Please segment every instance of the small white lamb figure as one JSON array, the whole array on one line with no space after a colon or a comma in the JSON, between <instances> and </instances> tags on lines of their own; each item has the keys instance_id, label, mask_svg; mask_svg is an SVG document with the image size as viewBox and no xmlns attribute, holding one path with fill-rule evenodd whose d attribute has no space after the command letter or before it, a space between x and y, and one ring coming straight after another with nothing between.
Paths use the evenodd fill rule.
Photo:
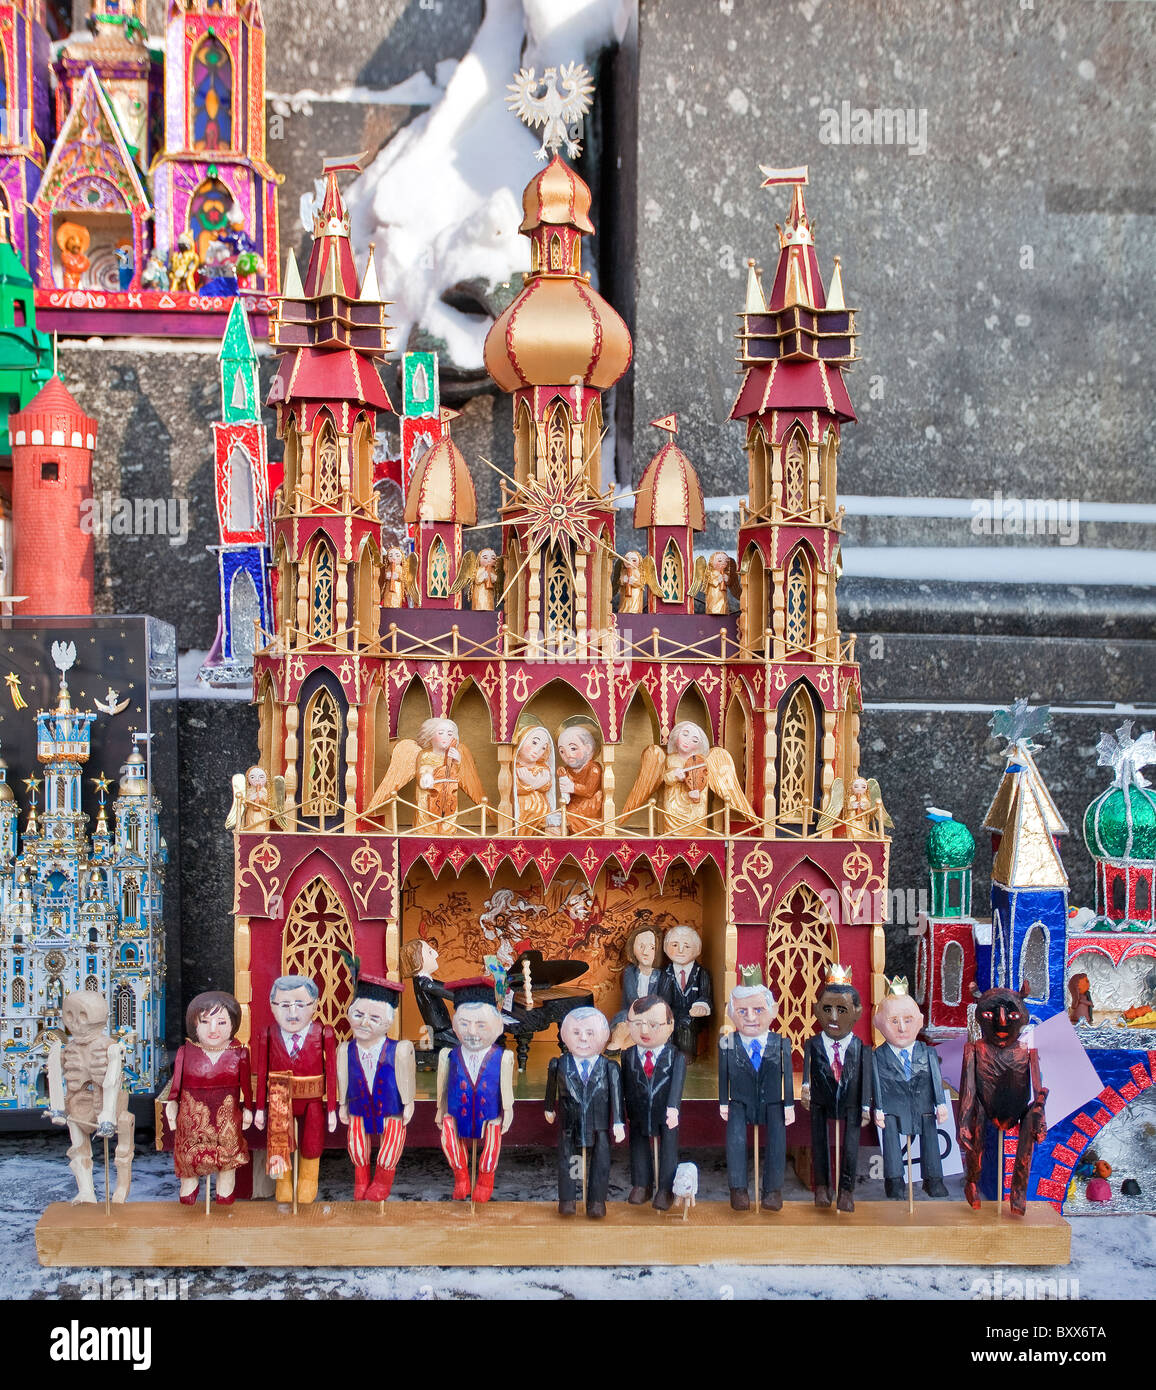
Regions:
<instances>
[{"instance_id":1,"label":"small white lamb figure","mask_svg":"<svg viewBox=\"0 0 1156 1390\"><path fill-rule=\"evenodd\" d=\"M694 1206L698 1187L698 1170L694 1163L684 1162L679 1164L676 1170L672 1187L677 1206L682 1206L683 1220L687 1219L689 1208Z\"/></svg>"}]
</instances>

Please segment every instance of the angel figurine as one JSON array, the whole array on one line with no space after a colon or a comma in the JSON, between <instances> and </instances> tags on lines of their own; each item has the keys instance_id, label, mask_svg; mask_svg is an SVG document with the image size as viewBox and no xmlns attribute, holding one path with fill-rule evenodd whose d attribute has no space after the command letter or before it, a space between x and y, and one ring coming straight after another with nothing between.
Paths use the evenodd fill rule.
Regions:
<instances>
[{"instance_id":1,"label":"angel figurine","mask_svg":"<svg viewBox=\"0 0 1156 1390\"><path fill-rule=\"evenodd\" d=\"M381 605L385 608L405 608L407 595L413 605L417 606L420 596L417 586L417 557L412 554L406 556L400 547L392 546L387 551L381 573Z\"/></svg>"},{"instance_id":2,"label":"angel figurine","mask_svg":"<svg viewBox=\"0 0 1156 1390\"><path fill-rule=\"evenodd\" d=\"M549 732L535 721L529 721L515 731L515 741L513 790L514 828L517 834L558 834L561 818L557 808L555 772L555 747Z\"/></svg>"},{"instance_id":3,"label":"angel figurine","mask_svg":"<svg viewBox=\"0 0 1156 1390\"><path fill-rule=\"evenodd\" d=\"M660 744L654 744L644 752L638 776L623 808L622 815L626 816L647 803L662 785L661 803L667 832L682 835L703 833L708 830L708 793L712 791L733 811L753 821L760 819L744 793L731 756L722 748L712 747L704 730L693 722L683 721L674 726L665 752Z\"/></svg>"},{"instance_id":4,"label":"angel figurine","mask_svg":"<svg viewBox=\"0 0 1156 1390\"><path fill-rule=\"evenodd\" d=\"M267 829L272 821L279 823L284 806L284 778L280 776L273 778L273 800L271 808L267 773L258 764L243 774L238 773L232 778L233 802L224 828L240 831Z\"/></svg>"},{"instance_id":5,"label":"angel figurine","mask_svg":"<svg viewBox=\"0 0 1156 1390\"><path fill-rule=\"evenodd\" d=\"M843 778L834 779L828 799L819 821L817 833L830 832L852 838L876 835L877 814L881 816L884 829L894 828L893 821L883 804L880 787L877 778L865 779L858 775L852 780L849 795L845 791Z\"/></svg>"},{"instance_id":6,"label":"angel figurine","mask_svg":"<svg viewBox=\"0 0 1156 1390\"><path fill-rule=\"evenodd\" d=\"M708 562L702 555L696 559L690 592L691 598L704 593L704 613L714 615L726 615L730 612L728 594L740 598L741 590L737 566L733 558L720 551L715 551Z\"/></svg>"},{"instance_id":7,"label":"angel figurine","mask_svg":"<svg viewBox=\"0 0 1156 1390\"><path fill-rule=\"evenodd\" d=\"M495 611L496 596L500 593L500 559L492 548L484 548L475 555L472 551L465 552L456 578L450 592L453 596L462 593L468 585L471 611Z\"/></svg>"},{"instance_id":8,"label":"angel figurine","mask_svg":"<svg viewBox=\"0 0 1156 1390\"><path fill-rule=\"evenodd\" d=\"M618 612L622 614L641 614L645 611L647 590L657 595L661 592L657 571L652 557L648 555L643 558L637 550L630 550L615 564L612 575L612 584L619 596Z\"/></svg>"},{"instance_id":9,"label":"angel figurine","mask_svg":"<svg viewBox=\"0 0 1156 1390\"><path fill-rule=\"evenodd\" d=\"M414 830L437 834L453 834L456 830L459 786L476 805L486 800L475 761L469 749L460 743L458 725L451 719L433 718L423 722L416 739L400 739L395 746L386 772L366 808L367 816L379 811L416 777Z\"/></svg>"}]
</instances>

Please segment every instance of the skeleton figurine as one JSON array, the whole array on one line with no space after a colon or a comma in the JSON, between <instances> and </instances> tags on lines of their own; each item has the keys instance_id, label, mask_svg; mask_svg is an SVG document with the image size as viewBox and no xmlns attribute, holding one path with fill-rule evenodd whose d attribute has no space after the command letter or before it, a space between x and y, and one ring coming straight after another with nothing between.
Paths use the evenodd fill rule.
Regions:
<instances>
[{"instance_id":1,"label":"skeleton figurine","mask_svg":"<svg viewBox=\"0 0 1156 1390\"><path fill-rule=\"evenodd\" d=\"M129 1110L127 1093L121 1089L123 1062L121 1047L104 1031L108 1016L108 1004L102 995L85 991L71 993L63 1000L62 1015L70 1039L66 1043L52 1042L48 1053L49 1121L60 1126L67 1123L71 1140L68 1155L78 1190L73 1203L95 1203L91 1138L116 1138L115 1161L118 1180L111 1201L124 1204L130 1188L135 1120Z\"/></svg>"}]
</instances>

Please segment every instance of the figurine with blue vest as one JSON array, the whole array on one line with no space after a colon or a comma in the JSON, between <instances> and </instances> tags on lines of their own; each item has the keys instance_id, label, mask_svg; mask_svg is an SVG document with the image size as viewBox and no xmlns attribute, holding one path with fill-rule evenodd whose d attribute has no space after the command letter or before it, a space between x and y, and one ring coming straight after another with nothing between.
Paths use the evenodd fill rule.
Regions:
<instances>
[{"instance_id":1,"label":"figurine with blue vest","mask_svg":"<svg viewBox=\"0 0 1156 1390\"><path fill-rule=\"evenodd\" d=\"M441 1135L441 1146L454 1175L453 1199L485 1202L491 1198L502 1138L512 1122L514 1053L503 1048L503 1019L496 1006L494 980L488 976L452 982L447 986L454 998L453 1030L459 1045L440 1051L437 1074L437 1105L435 1120Z\"/></svg>"},{"instance_id":2,"label":"figurine with blue vest","mask_svg":"<svg viewBox=\"0 0 1156 1390\"><path fill-rule=\"evenodd\" d=\"M391 1040L388 1036L402 991L402 984L358 973L347 1017L354 1036L339 1047L337 1059L339 1117L348 1127L347 1149L354 1166L354 1199L384 1202L389 1196L406 1137L406 1128L413 1114L416 1077L416 1059L412 1042ZM370 1174L373 1145L377 1150L372 1181Z\"/></svg>"}]
</instances>

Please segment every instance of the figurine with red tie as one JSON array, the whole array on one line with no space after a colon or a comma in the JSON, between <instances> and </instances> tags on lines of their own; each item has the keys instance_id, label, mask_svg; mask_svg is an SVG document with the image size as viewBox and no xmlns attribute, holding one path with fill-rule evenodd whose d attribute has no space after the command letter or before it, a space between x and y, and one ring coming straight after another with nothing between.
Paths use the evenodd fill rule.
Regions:
<instances>
[{"instance_id":1,"label":"figurine with red tie","mask_svg":"<svg viewBox=\"0 0 1156 1390\"><path fill-rule=\"evenodd\" d=\"M447 984L454 1000L453 1030L459 1045L441 1050L438 1061L436 1123L441 1135L441 1146L454 1175L453 1199L486 1202L491 1198L502 1138L512 1122L514 1054L502 1047L503 1019L496 1006L493 977L476 977ZM476 1177L471 1178L471 1162L477 1166ZM481 1143L480 1160L476 1147Z\"/></svg>"},{"instance_id":2,"label":"figurine with red tie","mask_svg":"<svg viewBox=\"0 0 1156 1390\"><path fill-rule=\"evenodd\" d=\"M861 1127L870 1120L871 1082L870 1057L852 1031L862 1014L861 998L851 982L852 971L832 963L814 1009L820 1030L805 1045L800 1103L811 1115L814 1202L817 1207L829 1208L832 1200L828 1136L829 1121L834 1123L837 1142L842 1121L842 1150L836 1179L838 1211L852 1212Z\"/></svg>"},{"instance_id":3,"label":"figurine with red tie","mask_svg":"<svg viewBox=\"0 0 1156 1390\"><path fill-rule=\"evenodd\" d=\"M416 1057L411 1041L393 1041L388 1036L402 991L402 984L358 973L347 1016L354 1036L338 1048L337 1073L340 1119L348 1126L347 1149L354 1167L354 1199L383 1202L389 1197L399 1160L405 1144L406 1128L413 1114L416 1079ZM375 1172L370 1180L372 1145L377 1147Z\"/></svg>"},{"instance_id":4,"label":"figurine with red tie","mask_svg":"<svg viewBox=\"0 0 1156 1390\"><path fill-rule=\"evenodd\" d=\"M664 1212L673 1206L673 1182L678 1163L680 1109L687 1068L687 1057L670 1043L675 1023L672 1009L664 998L651 994L635 1000L628 1011L627 1021L633 1045L626 1050L621 1063L623 1098L630 1127L631 1205L642 1205L654 1191L653 1207Z\"/></svg>"},{"instance_id":5,"label":"figurine with red tie","mask_svg":"<svg viewBox=\"0 0 1156 1390\"><path fill-rule=\"evenodd\" d=\"M777 1002L771 991L763 985L760 966L740 967L738 985L732 990L726 1012L737 1031L725 1035L718 1044L719 1114L726 1123L726 1156L731 1208L740 1211L749 1210L747 1147L749 1129L753 1126L757 1160L758 1128L765 1124L767 1133L760 1187L762 1209L773 1212L781 1209L786 1153L786 1129L794 1120L793 1070L790 1040L771 1030L777 1013Z\"/></svg>"},{"instance_id":6,"label":"figurine with red tie","mask_svg":"<svg viewBox=\"0 0 1156 1390\"><path fill-rule=\"evenodd\" d=\"M310 1203L316 1198L318 1171L326 1133L336 1131L337 1119L336 1039L332 1028L315 1020L318 1007L318 987L311 978L289 975L275 979L270 992L270 1007L276 1022L256 1037L256 1129L267 1129L267 1172L277 1180L276 1201ZM299 1170L294 1184L292 1155L299 1150Z\"/></svg>"}]
</instances>

